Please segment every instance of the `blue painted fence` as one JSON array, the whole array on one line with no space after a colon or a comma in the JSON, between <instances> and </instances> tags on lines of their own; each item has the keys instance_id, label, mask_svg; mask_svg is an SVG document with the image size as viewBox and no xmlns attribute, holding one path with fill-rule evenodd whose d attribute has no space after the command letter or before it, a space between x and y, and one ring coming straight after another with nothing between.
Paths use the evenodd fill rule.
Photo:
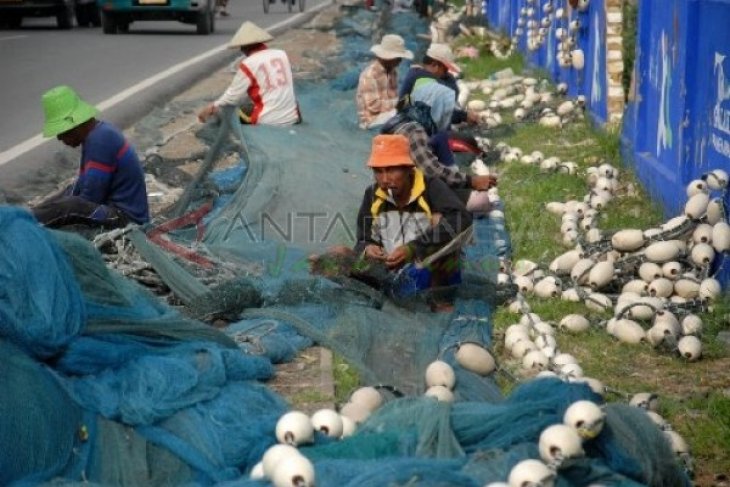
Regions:
<instances>
[{"instance_id":1,"label":"blue painted fence","mask_svg":"<svg viewBox=\"0 0 730 487\"><path fill-rule=\"evenodd\" d=\"M567 0L553 0L552 4L555 10L562 8L570 14L567 18L556 19L552 16L547 32L546 42L536 51L528 51L526 43L526 34L519 36L519 48L531 66L543 69L550 74L556 83L567 82L570 96L585 95L589 112L596 122L602 125L606 123L607 111L608 79L606 69L606 16L604 0L592 0L584 13L569 8ZM494 30L501 31L510 37L515 35L520 17L526 21L533 20L539 23L548 15L542 10L546 0L536 0L531 3L526 0L489 0L486 5L486 16L489 24ZM581 70L560 67L556 58L558 41L555 34L557 28L569 29L569 25L576 19L581 25L573 35L576 41L575 48L583 49L585 60L585 67ZM529 18L521 15L521 11L530 7L534 8L534 15ZM527 30L526 26L522 26L523 30Z\"/></svg>"},{"instance_id":2,"label":"blue painted fence","mask_svg":"<svg viewBox=\"0 0 730 487\"><path fill-rule=\"evenodd\" d=\"M652 197L661 203L667 216L680 214L686 201L685 185L711 170L720 168L730 172L730 28L730 0L640 0L635 71L635 91L625 113L622 134L624 152ZM730 266L724 264L718 277L724 282L730 281Z\"/></svg>"}]
</instances>

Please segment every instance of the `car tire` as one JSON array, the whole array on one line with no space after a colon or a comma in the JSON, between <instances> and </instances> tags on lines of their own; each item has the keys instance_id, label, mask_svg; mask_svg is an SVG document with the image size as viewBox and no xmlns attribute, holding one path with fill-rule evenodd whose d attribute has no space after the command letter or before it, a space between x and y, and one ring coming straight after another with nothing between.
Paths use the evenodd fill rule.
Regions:
<instances>
[{"instance_id":1,"label":"car tire","mask_svg":"<svg viewBox=\"0 0 730 487\"><path fill-rule=\"evenodd\" d=\"M90 19L88 17L87 8L87 4L76 3L75 8L74 7L76 20L77 25L83 27L90 23Z\"/></svg>"},{"instance_id":2,"label":"car tire","mask_svg":"<svg viewBox=\"0 0 730 487\"><path fill-rule=\"evenodd\" d=\"M94 2L88 5L88 9L87 14L90 22L93 27L101 27L101 22L100 11L98 5Z\"/></svg>"},{"instance_id":3,"label":"car tire","mask_svg":"<svg viewBox=\"0 0 730 487\"><path fill-rule=\"evenodd\" d=\"M58 28L65 30L70 29L73 25L73 10L68 4L63 4L60 11L57 13L56 17Z\"/></svg>"},{"instance_id":4,"label":"car tire","mask_svg":"<svg viewBox=\"0 0 730 487\"><path fill-rule=\"evenodd\" d=\"M130 23L132 22L126 21L118 21L117 24L117 29L119 33L127 34L129 31Z\"/></svg>"},{"instance_id":5,"label":"car tire","mask_svg":"<svg viewBox=\"0 0 730 487\"><path fill-rule=\"evenodd\" d=\"M206 10L199 12L198 15L196 25L197 35L207 35L212 33L214 29L214 13L213 9L209 6Z\"/></svg>"},{"instance_id":6,"label":"car tire","mask_svg":"<svg viewBox=\"0 0 730 487\"><path fill-rule=\"evenodd\" d=\"M12 15L7 18L5 22L8 28L13 29L17 29L21 27L23 19L22 15Z\"/></svg>"},{"instance_id":7,"label":"car tire","mask_svg":"<svg viewBox=\"0 0 730 487\"><path fill-rule=\"evenodd\" d=\"M101 22L102 30L104 34L117 34L117 24L115 19L112 14L102 11L101 14Z\"/></svg>"}]
</instances>

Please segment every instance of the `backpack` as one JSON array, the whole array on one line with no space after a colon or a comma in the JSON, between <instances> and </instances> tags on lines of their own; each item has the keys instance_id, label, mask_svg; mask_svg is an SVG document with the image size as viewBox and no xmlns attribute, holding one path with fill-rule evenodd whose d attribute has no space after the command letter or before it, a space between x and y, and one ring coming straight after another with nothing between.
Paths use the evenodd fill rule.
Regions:
<instances>
[{"instance_id":1,"label":"backpack","mask_svg":"<svg viewBox=\"0 0 730 487\"><path fill-rule=\"evenodd\" d=\"M437 128L431 116L431 108L426 104L419 101L412 103L408 97L404 97L398 103L396 115L387 120L380 130L380 134L392 134L398 126L408 122L415 122L421 125L426 132L430 136L437 132Z\"/></svg>"}]
</instances>

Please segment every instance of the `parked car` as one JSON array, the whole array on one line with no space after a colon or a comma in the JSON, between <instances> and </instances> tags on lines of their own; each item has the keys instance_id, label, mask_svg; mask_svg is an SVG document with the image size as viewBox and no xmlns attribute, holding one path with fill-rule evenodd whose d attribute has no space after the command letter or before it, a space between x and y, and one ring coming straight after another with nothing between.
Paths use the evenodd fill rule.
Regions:
<instances>
[{"instance_id":1,"label":"parked car","mask_svg":"<svg viewBox=\"0 0 730 487\"><path fill-rule=\"evenodd\" d=\"M75 14L78 26L91 25L97 26L101 25L101 21L95 0L0 0L0 24L12 28L20 28L25 17L47 17L52 16L56 18L57 24L60 29L70 29L73 25L73 19Z\"/></svg>"},{"instance_id":2,"label":"parked car","mask_svg":"<svg viewBox=\"0 0 730 487\"><path fill-rule=\"evenodd\" d=\"M103 32L107 34L114 34L128 31L131 22L143 20L173 20L196 25L197 34L206 35L214 32L215 6L215 0L99 0L101 11L101 20Z\"/></svg>"}]
</instances>

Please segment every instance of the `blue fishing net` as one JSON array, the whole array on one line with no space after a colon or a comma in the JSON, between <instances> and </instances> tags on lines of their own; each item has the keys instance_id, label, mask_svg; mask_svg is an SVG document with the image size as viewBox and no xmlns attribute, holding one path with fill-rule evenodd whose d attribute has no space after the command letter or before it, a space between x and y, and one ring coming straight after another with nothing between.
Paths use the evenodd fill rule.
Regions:
<instances>
[{"instance_id":1,"label":"blue fishing net","mask_svg":"<svg viewBox=\"0 0 730 487\"><path fill-rule=\"evenodd\" d=\"M135 248L158 272L177 299L172 307L135 282L109 270L94 246L77 236L40 229L25 210L1 208L0 378L12 394L0 394L0 484L99 485L195 485L260 486L269 482L248 480L247 474L275 441L275 422L290 407L261 382L272 376L272 364L289 360L300 350L316 342L341 354L359 372L362 382L391 392L385 405L360 426L355 436L339 441L317 435L314 444L299 450L314 463L319 486L379 486L386 485L477 486L504 480L518 461L538 457L536 441L544 427L560 422L567 405L580 398L602 402L587 386L550 380L528 382L503 398L492 374L484 378L459 366L453 353L464 341L492 347L491 312L506 297L495 282L500 257L509 256L509 240L502 218L476 218L473 239L463 249L462 284L439 290L454 299L453 312L432 313L430 290L398 298L343 274L312 275L308 257L333 245L353 245L353 224L362 193L373 177L365 166L373 134L357 129L352 78L371 58L367 49L385 32L399 32L413 51L422 52L425 46L416 37L427 26L411 12L391 16L356 8L336 28L343 45L330 78L296 85L305 122L291 127L242 127L229 117L205 127L198 135L210 145L204 168L174 210L177 217L206 207L205 217L165 232L171 245L163 249L150 239L155 227L129 233ZM681 485L687 480L651 421L633 410L609 408L606 430L586 447L588 456L560 471L557 485ZM423 396L425 367L437 357L452 364L456 370L455 403L445 404ZM240 163L226 170L212 170L216 158L233 154ZM220 330L205 323L221 317L231 324ZM339 79L339 91L329 88Z\"/></svg>"}]
</instances>

